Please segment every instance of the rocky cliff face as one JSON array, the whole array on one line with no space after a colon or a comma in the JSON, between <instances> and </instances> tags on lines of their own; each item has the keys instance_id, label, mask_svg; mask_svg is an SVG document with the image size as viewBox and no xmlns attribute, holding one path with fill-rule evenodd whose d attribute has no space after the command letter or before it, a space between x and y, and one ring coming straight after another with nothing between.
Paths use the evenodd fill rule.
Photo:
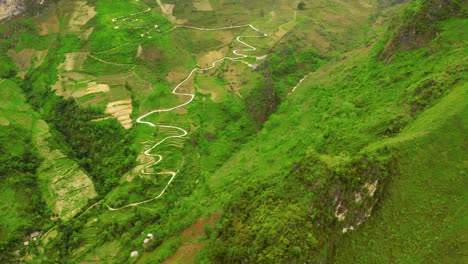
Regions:
<instances>
[{"instance_id":1,"label":"rocky cliff face","mask_svg":"<svg viewBox=\"0 0 468 264\"><path fill-rule=\"evenodd\" d=\"M0 0L0 22L2 22L13 16L15 16L19 14L24 11L24 8L23 1L19 0Z\"/></svg>"},{"instance_id":2,"label":"rocky cliff face","mask_svg":"<svg viewBox=\"0 0 468 264\"><path fill-rule=\"evenodd\" d=\"M449 19L449 18L460 17L466 18L468 15L462 7L462 3L459 1L445 0L428 0L421 3L415 2L408 10L400 21L396 21L395 24L397 29L391 36L385 48L379 57L382 59L391 57L392 53L396 50L408 50L422 47L441 32L441 30L437 23Z\"/></svg>"},{"instance_id":3,"label":"rocky cliff face","mask_svg":"<svg viewBox=\"0 0 468 264\"><path fill-rule=\"evenodd\" d=\"M44 0L0 0L0 23L1 23L15 16L31 11L34 13L37 8L45 4L50 1Z\"/></svg>"}]
</instances>

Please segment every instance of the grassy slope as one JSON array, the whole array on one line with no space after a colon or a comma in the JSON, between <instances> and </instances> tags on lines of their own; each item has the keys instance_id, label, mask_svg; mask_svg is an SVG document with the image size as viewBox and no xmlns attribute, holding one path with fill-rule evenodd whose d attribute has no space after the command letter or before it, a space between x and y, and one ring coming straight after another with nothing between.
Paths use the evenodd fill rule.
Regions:
<instances>
[{"instance_id":1,"label":"grassy slope","mask_svg":"<svg viewBox=\"0 0 468 264\"><path fill-rule=\"evenodd\" d=\"M465 75L459 85L454 85L453 90L435 105L424 112L411 124L406 127L397 137L375 144L372 148L378 145L391 146L396 149L397 171L391 178L380 205L371 219L359 230L343 237L337 244L335 262L340 263L348 263L352 261L358 263L465 263L467 259L466 254L466 232L467 228L466 207L467 192L466 161L467 88ZM449 68L466 67L466 62L462 58L458 64L455 53L462 57L466 52L466 38L461 29L466 26L466 19L452 19L439 25L444 30L436 40L439 45L431 48L443 52L447 52L445 65ZM455 60L449 60L450 55ZM444 74L441 69L438 74Z\"/></svg>"},{"instance_id":2,"label":"grassy slope","mask_svg":"<svg viewBox=\"0 0 468 264\"><path fill-rule=\"evenodd\" d=\"M454 134L441 136L440 141L416 137L426 129L413 122L424 108L436 104L441 97L446 96L463 98L464 94L458 91L466 89L462 72L464 63L459 57L467 51L463 46L463 39L459 39L465 20L451 20L443 24L443 33L425 49L395 53L390 64L374 59L381 46L378 42L373 49L366 48L354 51L346 59L332 64L315 73L279 108L278 113L272 116L258 138L237 154L213 175L212 184L218 201L230 201L228 208L232 208L224 219L216 241L225 241L230 247L241 248L238 252L222 252L227 259L232 258L237 254L249 259L242 251L242 247L252 247L260 237L252 233L249 239L240 237L245 230L260 228L257 232L268 232L268 226L261 227L261 208L244 209L242 197L247 189L256 191L257 195L248 202L254 204L265 198L263 194L275 189L272 201L264 200L263 205L290 199L289 203L304 206L303 200L314 199L314 194L308 194L300 185L292 199L285 191L285 172L295 164L308 160L302 157L307 149L336 160L341 158L351 159L364 153L378 153L384 146L369 148L365 147L398 134L403 127L413 123L415 142L436 141L426 151L416 152L421 158L437 155L441 149L446 152L451 149L442 143L450 137L460 137L463 132L461 127L454 126ZM392 154L398 165L402 175L408 175L410 170L418 167L417 162L406 168L407 161L414 161L412 155L403 151L409 147L401 145L392 146ZM427 170L419 172L420 177L429 171L436 172L447 166L461 166L463 150L452 152L458 159L436 163ZM421 245L436 236L434 230L430 230L420 236L415 230L407 241ZM444 259L444 252L427 255L428 249L420 253L426 258ZM386 230L397 230L400 223L393 218L385 222L392 225ZM420 200L421 211L431 206L424 203L430 194L419 192L427 198ZM452 203L446 210L451 213L460 209L460 203ZM440 236L440 246L448 241L443 236L451 237L449 229L446 234ZM222 235L234 228L238 230L229 238ZM460 225L461 219L448 220L450 225ZM417 261L419 252L415 251L408 258ZM320 241L320 228L306 231L313 231ZM354 255L366 257L362 252L363 245ZM313 165L310 170L319 172L319 165ZM343 227L342 223L331 223L331 227ZM219 254L214 251L215 261L220 261ZM439 202L448 201L451 197L442 197ZM455 175L459 175L460 169L456 168ZM413 210L409 204L405 211ZM443 183L449 187L451 181ZM434 218L432 224L441 219ZM462 187L455 187L459 193ZM283 208L285 216L289 211ZM403 232L398 237L404 239ZM363 179L355 178L359 183ZM425 164L435 159L428 159ZM437 230L437 225L430 227ZM384 244L380 240L377 245ZM394 245L402 242L397 240ZM423 113L429 115L434 112Z\"/></svg>"},{"instance_id":3,"label":"grassy slope","mask_svg":"<svg viewBox=\"0 0 468 264\"><path fill-rule=\"evenodd\" d=\"M2 179L0 182L2 208L0 216L0 244L9 239L15 232L18 227L27 227L33 225L33 219L27 217L30 209L31 203L30 197L31 191L24 187L18 189L18 183L10 180ZM7 125L18 125L29 132L33 122L35 122L35 118L30 116L29 107L25 105L19 89L13 82L7 81L0 81L0 88L5 99L1 98L0 116L2 120L2 126ZM9 150L16 155L23 153L26 146L19 146L16 144L24 144L21 139L14 139L9 142L2 143L4 148ZM15 177L25 177L19 171ZM10 177L13 175L7 175Z\"/></svg>"},{"instance_id":4,"label":"grassy slope","mask_svg":"<svg viewBox=\"0 0 468 264\"><path fill-rule=\"evenodd\" d=\"M467 184L466 169L466 137L463 126L467 123L466 86L460 86L425 113L397 137L379 144L395 147L398 162L397 173L392 176L384 196L375 213L363 227L354 232L343 236L336 246L335 263L399 263L466 263L465 249L467 224L466 213Z\"/></svg>"}]
</instances>

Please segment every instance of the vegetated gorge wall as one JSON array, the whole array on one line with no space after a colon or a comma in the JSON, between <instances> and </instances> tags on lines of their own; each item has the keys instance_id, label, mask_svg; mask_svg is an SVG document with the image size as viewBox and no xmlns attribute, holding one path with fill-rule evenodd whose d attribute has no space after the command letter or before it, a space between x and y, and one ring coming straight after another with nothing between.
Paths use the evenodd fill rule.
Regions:
<instances>
[{"instance_id":1,"label":"vegetated gorge wall","mask_svg":"<svg viewBox=\"0 0 468 264\"><path fill-rule=\"evenodd\" d=\"M25 14L30 12L34 12L38 6L44 5L46 3L51 1L49 0L0 0L0 24L7 20L13 17L21 14Z\"/></svg>"}]
</instances>

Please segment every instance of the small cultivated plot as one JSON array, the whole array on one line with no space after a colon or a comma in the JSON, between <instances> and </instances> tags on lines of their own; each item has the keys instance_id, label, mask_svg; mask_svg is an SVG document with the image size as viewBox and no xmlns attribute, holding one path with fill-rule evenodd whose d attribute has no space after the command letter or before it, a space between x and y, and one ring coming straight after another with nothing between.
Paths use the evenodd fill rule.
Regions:
<instances>
[{"instance_id":1,"label":"small cultivated plot","mask_svg":"<svg viewBox=\"0 0 468 264\"><path fill-rule=\"evenodd\" d=\"M61 32L60 31L60 24L57 16L55 13L55 6L52 6L44 10L40 16L36 18L36 24L38 24L39 31L39 35L41 36L53 34Z\"/></svg>"},{"instance_id":2,"label":"small cultivated plot","mask_svg":"<svg viewBox=\"0 0 468 264\"><path fill-rule=\"evenodd\" d=\"M242 30L240 29L230 29L215 31L209 31L197 30L186 28L176 28L169 33L168 37L172 47L164 52L172 59L167 63L171 73L180 73L188 71L197 66L202 68L209 67L214 60L221 58L225 56L237 57L228 50L228 46Z\"/></svg>"},{"instance_id":3,"label":"small cultivated plot","mask_svg":"<svg viewBox=\"0 0 468 264\"><path fill-rule=\"evenodd\" d=\"M28 130L32 128L33 125L36 120L36 115L28 111L22 112L16 112L15 110L7 109L2 109L3 114L4 118L8 120L3 122L8 123L15 123L23 127Z\"/></svg>"},{"instance_id":4,"label":"small cultivated plot","mask_svg":"<svg viewBox=\"0 0 468 264\"><path fill-rule=\"evenodd\" d=\"M228 42L231 38L228 34L224 33L224 30L219 31L213 31L197 30L189 28L178 28L173 30L185 32L187 39L184 41L187 41L185 48L189 50L193 54L199 54L205 52L219 49L227 45L230 42ZM232 33L233 30L227 29L225 30Z\"/></svg>"},{"instance_id":5,"label":"small cultivated plot","mask_svg":"<svg viewBox=\"0 0 468 264\"><path fill-rule=\"evenodd\" d=\"M209 10L204 11L196 10L193 12L184 12L183 8L178 9L174 9L174 15L180 19L187 21L185 24L195 26L218 27L227 26L225 25L245 24L249 23L252 19L250 10L246 10L245 6L241 2L236 2L222 3L226 6L218 6L221 4L216 2L211 1L209 4L213 10L207 11ZM196 9L196 7L207 9L208 5L202 1L198 1L194 3Z\"/></svg>"},{"instance_id":6,"label":"small cultivated plot","mask_svg":"<svg viewBox=\"0 0 468 264\"><path fill-rule=\"evenodd\" d=\"M136 64L138 61L138 43L142 42L144 41L132 41L127 43L120 46L117 46L109 50L100 52L92 53L90 55L93 59L102 61L107 63L111 65L121 65L125 66L127 64Z\"/></svg>"},{"instance_id":7,"label":"small cultivated plot","mask_svg":"<svg viewBox=\"0 0 468 264\"><path fill-rule=\"evenodd\" d=\"M4 80L0 79L0 87L2 92L2 96L0 98L0 103L1 101L0 108L4 111L13 111L22 113L26 113L30 110L30 106L25 103L25 99L23 94L22 94L20 89L13 81L9 80ZM12 116L4 116L8 118Z\"/></svg>"},{"instance_id":8,"label":"small cultivated plot","mask_svg":"<svg viewBox=\"0 0 468 264\"><path fill-rule=\"evenodd\" d=\"M87 223L83 225L82 231L80 234L80 240L82 241L81 246L79 249L75 250L72 254L73 256L77 256L89 251L93 245L94 240L95 241L96 237L99 237L101 231L99 227L100 223L98 219L99 218L90 218Z\"/></svg>"},{"instance_id":9,"label":"small cultivated plot","mask_svg":"<svg viewBox=\"0 0 468 264\"><path fill-rule=\"evenodd\" d=\"M120 85L124 85L128 82L133 81L134 78L135 80L134 73L132 72L127 72L129 73L118 74L97 76L95 80L97 82L106 84L110 86Z\"/></svg>"},{"instance_id":10,"label":"small cultivated plot","mask_svg":"<svg viewBox=\"0 0 468 264\"><path fill-rule=\"evenodd\" d=\"M53 152L49 154L53 157L53 160L49 162L45 162L39 169L39 174L42 184L42 189L45 191L44 196L50 208L52 208L56 216L64 220L67 220L76 215L83 207L87 205L89 200L95 197L96 195L91 179L79 168L77 163L72 160L62 156L64 154Z\"/></svg>"},{"instance_id":11,"label":"small cultivated plot","mask_svg":"<svg viewBox=\"0 0 468 264\"><path fill-rule=\"evenodd\" d=\"M99 92L105 93L110 91L109 85L105 84L99 84L95 82L90 82L89 81L88 86L84 92L84 95L92 94L97 93L101 93Z\"/></svg>"},{"instance_id":12,"label":"small cultivated plot","mask_svg":"<svg viewBox=\"0 0 468 264\"><path fill-rule=\"evenodd\" d=\"M75 52L71 53L66 53L65 56L65 61L61 64L58 66L58 70L68 72L68 71L81 70L83 69L83 64L84 62L87 58L87 53L85 52Z\"/></svg>"},{"instance_id":13,"label":"small cultivated plot","mask_svg":"<svg viewBox=\"0 0 468 264\"><path fill-rule=\"evenodd\" d=\"M133 172L126 175L126 180L127 182L131 182L134 178L135 176L139 176L141 172L147 165L152 164L156 161L156 158L152 156L148 156L142 152L138 156L136 161L138 165L131 171ZM144 149L148 149L153 146L156 142L152 142L149 144L142 144L144 148Z\"/></svg>"},{"instance_id":14,"label":"small cultivated plot","mask_svg":"<svg viewBox=\"0 0 468 264\"><path fill-rule=\"evenodd\" d=\"M43 62L48 52L48 50L43 50L39 51L34 49L26 48L25 48L20 51L10 50L9 49L8 54L13 60L18 67L19 69L19 75L20 77L24 77L26 73L27 70L31 67L31 63L34 63L34 66L37 67Z\"/></svg>"},{"instance_id":15,"label":"small cultivated plot","mask_svg":"<svg viewBox=\"0 0 468 264\"><path fill-rule=\"evenodd\" d=\"M37 114L33 112L30 106L25 103L25 99L19 87L13 82L9 80L0 80L0 89L2 92L2 96L0 99L0 118L2 126L7 126L11 124L18 125L25 129L29 132L31 130L38 118Z\"/></svg>"},{"instance_id":16,"label":"small cultivated plot","mask_svg":"<svg viewBox=\"0 0 468 264\"><path fill-rule=\"evenodd\" d=\"M77 98L75 98L76 103L81 107L85 108L88 107L93 106L105 109L105 107L109 101L108 94L102 93L96 93L94 94L84 95L84 96Z\"/></svg>"},{"instance_id":17,"label":"small cultivated plot","mask_svg":"<svg viewBox=\"0 0 468 264\"><path fill-rule=\"evenodd\" d=\"M57 5L57 13L61 19L60 22L61 29L66 32L73 33L79 33L81 38L87 39L92 30L83 30L83 26L89 22L96 14L95 7L88 5L86 1L82 0L66 0L64 1L60 1Z\"/></svg>"},{"instance_id":18,"label":"small cultivated plot","mask_svg":"<svg viewBox=\"0 0 468 264\"><path fill-rule=\"evenodd\" d=\"M113 101L108 103L104 112L105 113L111 115L116 118L119 122L124 128L128 129L132 127L132 121L130 117L130 113L131 114L133 110L132 105L132 100L130 99L125 99L123 100Z\"/></svg>"},{"instance_id":19,"label":"small cultivated plot","mask_svg":"<svg viewBox=\"0 0 468 264\"><path fill-rule=\"evenodd\" d=\"M29 132L37 120L37 114L32 111L30 106L25 103L25 99L19 87L13 82L9 80L0 80L0 89L2 92L2 96L0 99L0 118L5 126L12 124L18 125L24 128Z\"/></svg>"},{"instance_id":20,"label":"small cultivated plot","mask_svg":"<svg viewBox=\"0 0 468 264\"><path fill-rule=\"evenodd\" d=\"M60 96L66 97L72 97L82 104L93 105L97 105L96 100L105 101L105 100L109 100L111 95L109 95L110 89L109 85L104 83L97 83L92 76L79 74L80 73L68 72L70 73L65 73L60 76L55 84L53 85L52 90L55 90L56 94ZM89 102L93 101L94 103Z\"/></svg>"},{"instance_id":21,"label":"small cultivated plot","mask_svg":"<svg viewBox=\"0 0 468 264\"><path fill-rule=\"evenodd\" d=\"M116 63L112 61L107 61L100 58L96 56L88 55L85 60L82 67L84 72L88 74L96 76L96 77L104 75L121 74L128 73L134 69L134 64L126 64Z\"/></svg>"},{"instance_id":22,"label":"small cultivated plot","mask_svg":"<svg viewBox=\"0 0 468 264\"><path fill-rule=\"evenodd\" d=\"M187 119L187 114L190 114L189 110L182 108L183 112L179 110L179 108L177 112L173 111L161 113L154 113L144 118L142 121L150 122L156 125L160 125L173 126L181 128L188 131L190 134L192 131L192 121ZM149 140L158 142L156 138L164 137L165 134L159 134L162 133L168 133L172 135L180 135L184 133L177 129L171 128L153 127L143 124L139 124L138 127L144 127L148 126L148 127L143 130L147 131L146 129L150 129L153 131L147 135L151 138L146 138L142 141Z\"/></svg>"},{"instance_id":23,"label":"small cultivated plot","mask_svg":"<svg viewBox=\"0 0 468 264\"><path fill-rule=\"evenodd\" d=\"M277 31L275 34L275 36L279 39L280 39L296 25L296 21L294 20L286 20L288 21L278 27Z\"/></svg>"},{"instance_id":24,"label":"small cultivated plot","mask_svg":"<svg viewBox=\"0 0 468 264\"><path fill-rule=\"evenodd\" d=\"M7 126L11 123L10 122L7 118L3 117L0 117L0 126Z\"/></svg>"},{"instance_id":25,"label":"small cultivated plot","mask_svg":"<svg viewBox=\"0 0 468 264\"><path fill-rule=\"evenodd\" d=\"M201 11L213 11L213 7L211 5L209 0L195 0L194 2L193 0L193 5L196 10Z\"/></svg>"}]
</instances>

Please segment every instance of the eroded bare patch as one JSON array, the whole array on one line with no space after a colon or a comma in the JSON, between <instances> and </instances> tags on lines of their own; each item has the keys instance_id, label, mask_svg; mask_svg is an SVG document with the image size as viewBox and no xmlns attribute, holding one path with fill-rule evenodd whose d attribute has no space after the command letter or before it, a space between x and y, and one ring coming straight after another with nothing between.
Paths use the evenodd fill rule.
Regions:
<instances>
[{"instance_id":1,"label":"eroded bare patch","mask_svg":"<svg viewBox=\"0 0 468 264\"><path fill-rule=\"evenodd\" d=\"M210 0L194 0L193 3L194 8L198 10L199 11L212 11L213 9L209 1Z\"/></svg>"}]
</instances>

